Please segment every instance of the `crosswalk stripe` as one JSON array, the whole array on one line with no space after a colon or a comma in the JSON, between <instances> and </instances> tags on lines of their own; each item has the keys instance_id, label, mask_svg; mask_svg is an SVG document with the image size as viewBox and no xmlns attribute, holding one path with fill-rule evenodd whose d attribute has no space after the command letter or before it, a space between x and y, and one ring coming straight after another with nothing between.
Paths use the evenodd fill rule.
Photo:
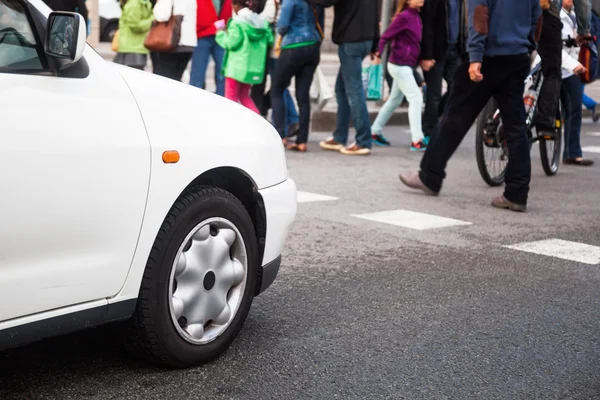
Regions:
<instances>
[{"instance_id":1,"label":"crosswalk stripe","mask_svg":"<svg viewBox=\"0 0 600 400\"><path fill-rule=\"evenodd\" d=\"M588 147L583 147L582 150L585 153L600 153L600 146L586 146Z\"/></svg>"},{"instance_id":2,"label":"crosswalk stripe","mask_svg":"<svg viewBox=\"0 0 600 400\"><path fill-rule=\"evenodd\" d=\"M318 202L327 201L333 201L338 199L339 198L335 197L319 194L301 191L297 191L297 202L300 203Z\"/></svg>"},{"instance_id":3,"label":"crosswalk stripe","mask_svg":"<svg viewBox=\"0 0 600 400\"><path fill-rule=\"evenodd\" d=\"M400 209L400 210L387 211L367 214L361 214L351 215L354 217L372 221L390 224L416 230L424 230L441 228L454 226L471 225L471 222L464 221L423 213Z\"/></svg>"},{"instance_id":4,"label":"crosswalk stripe","mask_svg":"<svg viewBox=\"0 0 600 400\"><path fill-rule=\"evenodd\" d=\"M547 239L538 241L521 243L504 247L516 250L553 257L566 260L592 265L600 264L600 247L581 243L557 239Z\"/></svg>"},{"instance_id":5,"label":"crosswalk stripe","mask_svg":"<svg viewBox=\"0 0 600 400\"><path fill-rule=\"evenodd\" d=\"M590 136L600 137L600 132L589 132L585 133L585 135Z\"/></svg>"}]
</instances>

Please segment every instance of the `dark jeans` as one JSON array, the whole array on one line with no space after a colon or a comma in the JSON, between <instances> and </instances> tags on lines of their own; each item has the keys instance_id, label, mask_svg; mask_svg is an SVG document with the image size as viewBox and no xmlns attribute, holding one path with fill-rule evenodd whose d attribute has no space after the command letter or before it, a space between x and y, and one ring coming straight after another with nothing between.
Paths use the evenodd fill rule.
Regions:
<instances>
[{"instance_id":1,"label":"dark jeans","mask_svg":"<svg viewBox=\"0 0 600 400\"><path fill-rule=\"evenodd\" d=\"M268 73L273 73L270 71L269 54L269 49L266 55L265 64L266 68L265 69L262 83L258 84L252 86L251 93L251 97L254 102L259 110L262 116L266 118L269 110L271 106L270 101L269 95L266 90L267 77Z\"/></svg>"},{"instance_id":2,"label":"dark jeans","mask_svg":"<svg viewBox=\"0 0 600 400\"><path fill-rule=\"evenodd\" d=\"M443 111L442 104L447 104L447 97L452 89L454 84L454 76L462 60L455 48L447 51L446 59L438 61L429 71L423 73L427 86L427 92L423 117L423 134L427 137L432 137L436 130L436 126ZM446 94L442 97L442 88L443 80L447 81L448 89Z\"/></svg>"},{"instance_id":3,"label":"dark jeans","mask_svg":"<svg viewBox=\"0 0 600 400\"><path fill-rule=\"evenodd\" d=\"M206 73L208 66L211 55L215 63L215 73L216 93L219 95L224 96L225 92L225 78L222 74L222 67L225 50L216 43L215 36L209 36L198 39L197 46L194 50L192 58L192 66L190 74L190 85L204 89L205 84Z\"/></svg>"},{"instance_id":4,"label":"dark jeans","mask_svg":"<svg viewBox=\"0 0 600 400\"><path fill-rule=\"evenodd\" d=\"M311 111L310 98L310 89L315 71L320 61L320 43L312 45L289 49L283 49L275 67L275 71L272 77L271 98L274 126L283 138L285 134L286 124L286 107L284 99L284 92L289 86L293 77L295 77L296 91L296 95L299 111L299 129L296 141L297 144L307 143L310 124Z\"/></svg>"},{"instance_id":5,"label":"dark jeans","mask_svg":"<svg viewBox=\"0 0 600 400\"><path fill-rule=\"evenodd\" d=\"M372 41L363 41L365 42L342 43L339 47L338 51L340 62L340 67L336 81L335 88L336 98L338 106L338 110L336 118L336 129L333 136L335 141L342 144L346 144L348 140L349 128L350 120L353 120L356 131L356 143L363 148L371 148L372 146L370 119L362 79L362 62L370 53L372 46Z\"/></svg>"},{"instance_id":6,"label":"dark jeans","mask_svg":"<svg viewBox=\"0 0 600 400\"><path fill-rule=\"evenodd\" d=\"M437 132L428 147L421 162L420 178L427 187L436 192L441 190L442 182L446 175L445 170L447 163L472 125L478 115L489 100L493 96L498 104L504 125L504 130L507 141L509 158L505 178L506 187L504 195L509 201L525 205L527 201L531 172L530 151L526 126L526 118L523 99L524 81L530 70L530 57L526 54L521 55L485 57L482 66L483 81L479 83L472 82L468 74L469 62L464 60L455 74L455 86L449 96L447 106L439 123Z\"/></svg>"},{"instance_id":7,"label":"dark jeans","mask_svg":"<svg viewBox=\"0 0 600 400\"><path fill-rule=\"evenodd\" d=\"M582 157L582 152L580 140L582 121L582 104L583 88L579 76L574 75L562 81L560 97L563 108L563 115L565 120L564 131L565 144L563 152L563 159L570 159Z\"/></svg>"},{"instance_id":8,"label":"dark jeans","mask_svg":"<svg viewBox=\"0 0 600 400\"><path fill-rule=\"evenodd\" d=\"M542 15L543 21L542 29L540 39L538 45L538 52L542 61L542 73L544 77L544 81L538 99L537 115L535 119L535 124L538 130L545 131L552 130L555 124L558 103L560 96L561 85L562 37L562 23L555 10L556 6L552 3L550 10L544 10Z\"/></svg>"},{"instance_id":9,"label":"dark jeans","mask_svg":"<svg viewBox=\"0 0 600 400\"><path fill-rule=\"evenodd\" d=\"M177 81L181 81L182 76L192 56L192 52L157 52L152 59L154 64L153 69L154 74L166 77Z\"/></svg>"}]
</instances>

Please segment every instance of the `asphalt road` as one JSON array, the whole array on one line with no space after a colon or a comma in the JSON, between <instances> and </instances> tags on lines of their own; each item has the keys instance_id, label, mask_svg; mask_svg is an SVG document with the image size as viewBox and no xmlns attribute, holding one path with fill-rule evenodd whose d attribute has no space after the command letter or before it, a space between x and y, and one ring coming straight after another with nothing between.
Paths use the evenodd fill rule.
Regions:
<instances>
[{"instance_id":1,"label":"asphalt road","mask_svg":"<svg viewBox=\"0 0 600 400\"><path fill-rule=\"evenodd\" d=\"M576 242L600 247L600 153L587 153L598 165L587 169L562 165L557 177L544 176L536 146L533 151L533 179L528 213L520 214L491 208L488 201L500 190L487 187L479 176L475 161L472 132L450 162L444 191L439 198L427 197L404 189L396 177L400 171L416 168L421 155L407 151L409 139L405 126L388 131L394 147L376 150L371 157L355 158L319 151L317 142L325 134L313 134L309 154L289 154L289 168L301 191L336 197L336 200L301 203L288 243L280 276L270 289L255 300L248 322L233 346L220 360L200 368L178 371L157 370L129 358L118 346L113 327L99 328L0 353L0 399L345 399L485 399L506 398L581 399L600 398L600 260L597 247L576 250ZM393 210L433 214L431 222L461 225L419 230L352 216ZM563 239L568 244L546 244L547 256L504 247L548 239ZM600 126L585 121L584 146L600 146ZM426 216L402 221L422 228ZM589 256L587 263L556 257L562 253L569 259ZM389 221L394 215L387 213L380 217Z\"/></svg>"}]
</instances>

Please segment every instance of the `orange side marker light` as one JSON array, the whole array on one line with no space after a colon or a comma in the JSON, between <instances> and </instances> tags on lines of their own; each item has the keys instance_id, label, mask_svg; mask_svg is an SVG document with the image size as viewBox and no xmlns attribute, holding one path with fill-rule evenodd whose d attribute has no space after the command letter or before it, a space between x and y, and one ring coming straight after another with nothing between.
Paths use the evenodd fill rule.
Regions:
<instances>
[{"instance_id":1,"label":"orange side marker light","mask_svg":"<svg viewBox=\"0 0 600 400\"><path fill-rule=\"evenodd\" d=\"M162 155L162 159L164 163L168 164L173 163L177 163L180 159L180 155L178 151L174 150L169 150L171 151L164 151Z\"/></svg>"}]
</instances>

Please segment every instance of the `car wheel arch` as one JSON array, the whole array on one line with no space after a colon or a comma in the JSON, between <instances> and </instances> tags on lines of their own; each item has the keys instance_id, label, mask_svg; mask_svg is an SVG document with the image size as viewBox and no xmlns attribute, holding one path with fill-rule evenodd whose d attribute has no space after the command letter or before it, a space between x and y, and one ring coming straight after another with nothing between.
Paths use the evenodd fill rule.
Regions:
<instances>
[{"instance_id":1,"label":"car wheel arch","mask_svg":"<svg viewBox=\"0 0 600 400\"><path fill-rule=\"evenodd\" d=\"M184 190L180 195L190 191L195 191L203 187L213 187L222 189L227 191L236 197L243 205L249 214L254 225L256 236L258 240L259 256L259 260L262 264L265 246L267 222L265 208L263 200L253 179L246 173L242 170L235 167L219 167L206 171L193 180Z\"/></svg>"}]
</instances>

